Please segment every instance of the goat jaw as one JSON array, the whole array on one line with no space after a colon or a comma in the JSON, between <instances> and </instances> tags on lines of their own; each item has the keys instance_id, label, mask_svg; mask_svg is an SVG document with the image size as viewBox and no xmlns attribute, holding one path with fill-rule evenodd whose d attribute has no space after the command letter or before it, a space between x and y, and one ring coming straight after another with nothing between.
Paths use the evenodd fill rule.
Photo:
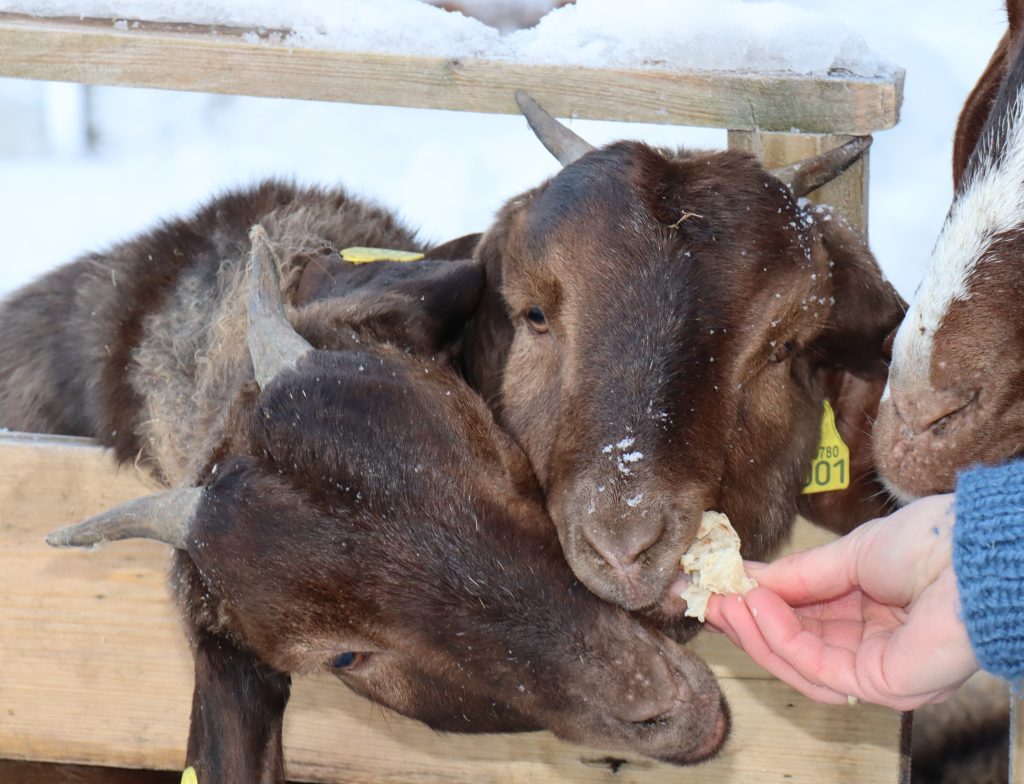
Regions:
<instances>
[{"instance_id":1,"label":"goat jaw","mask_svg":"<svg viewBox=\"0 0 1024 784\"><path fill-rule=\"evenodd\" d=\"M45 537L48 544L55 547L90 547L108 542L132 538L144 538L163 542L179 549L186 549L186 541L204 492L202 488L186 488L163 492L129 501L82 522L53 531Z\"/></svg>"}]
</instances>

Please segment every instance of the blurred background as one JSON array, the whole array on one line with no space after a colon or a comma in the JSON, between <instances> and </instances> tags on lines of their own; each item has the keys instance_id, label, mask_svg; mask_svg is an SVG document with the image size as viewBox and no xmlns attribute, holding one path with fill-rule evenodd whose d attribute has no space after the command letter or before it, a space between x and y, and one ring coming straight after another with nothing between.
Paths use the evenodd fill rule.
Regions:
<instances>
[{"instance_id":1,"label":"blurred background","mask_svg":"<svg viewBox=\"0 0 1024 784\"><path fill-rule=\"evenodd\" d=\"M342 184L350 191L396 209L429 243L485 228L502 202L558 170L519 117L206 95L0 79L0 296L57 265L141 231L161 218L185 213L217 193L272 176L319 184ZM788 0L788 4L836 18L861 34L874 52L908 70L901 125L876 135L871 160L870 240L885 272L905 297L910 297L920 279L952 195L950 177L951 139L958 111L1006 26L1001 0L934 0L910 3L887 0ZM626 137L672 146L725 147L725 131L576 121L570 125L595 145ZM466 0L460 4L489 23L505 28L528 24L556 0Z\"/></svg>"}]
</instances>

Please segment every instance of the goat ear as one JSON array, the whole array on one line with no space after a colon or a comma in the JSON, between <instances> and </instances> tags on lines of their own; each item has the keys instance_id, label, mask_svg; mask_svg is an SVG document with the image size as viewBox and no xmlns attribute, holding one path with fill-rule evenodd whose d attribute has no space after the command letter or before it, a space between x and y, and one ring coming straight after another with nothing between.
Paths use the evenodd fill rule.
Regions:
<instances>
[{"instance_id":1,"label":"goat ear","mask_svg":"<svg viewBox=\"0 0 1024 784\"><path fill-rule=\"evenodd\" d=\"M471 258L455 256L475 244L471 238L461 238L436 249L437 253L417 262L376 262L365 264L350 264L333 255L310 260L300 280L295 299L298 309L294 321L296 329L314 344L323 348L340 348L354 332L426 355L442 354L454 346L477 306L484 286L484 272Z\"/></svg>"},{"instance_id":2,"label":"goat ear","mask_svg":"<svg viewBox=\"0 0 1024 784\"><path fill-rule=\"evenodd\" d=\"M828 324L820 337L809 347L814 360L817 379L836 414L837 427L851 454L850 484L847 489L800 496L798 504L801 515L841 534L891 508L891 501L876 475L871 450L871 430L886 381L889 343L888 339L902 319L907 304L884 278L872 254L859 234L843 221L827 213L819 212L818 229L822 243L831 261L834 303Z\"/></svg>"},{"instance_id":3,"label":"goat ear","mask_svg":"<svg viewBox=\"0 0 1024 784\"><path fill-rule=\"evenodd\" d=\"M1018 19L1022 12L1015 10L1015 3L1009 3L1011 29L1006 32L997 46L985 70L968 97L960 114L954 137L953 162L953 174L954 188L958 187L967 167L970 157L978 143L982 130L990 112L997 93L1005 74L1012 32L1018 29L1024 19Z\"/></svg>"},{"instance_id":4,"label":"goat ear","mask_svg":"<svg viewBox=\"0 0 1024 784\"><path fill-rule=\"evenodd\" d=\"M186 763L196 769L198 781L235 783L285 780L282 740L283 715L290 695L290 677L265 665L250 653L241 650L229 639L202 631L194 640L195 682Z\"/></svg>"}]
</instances>

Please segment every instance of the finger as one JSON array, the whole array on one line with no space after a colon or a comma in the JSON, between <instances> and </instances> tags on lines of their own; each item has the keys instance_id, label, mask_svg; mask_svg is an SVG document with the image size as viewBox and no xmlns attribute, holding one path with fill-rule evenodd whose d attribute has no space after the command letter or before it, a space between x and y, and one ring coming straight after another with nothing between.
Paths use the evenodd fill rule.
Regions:
<instances>
[{"instance_id":1,"label":"finger","mask_svg":"<svg viewBox=\"0 0 1024 784\"><path fill-rule=\"evenodd\" d=\"M816 603L846 594L856 587L852 562L856 549L853 534L820 547L793 554L766 565L753 574L760 585L770 589L792 607Z\"/></svg>"},{"instance_id":2,"label":"finger","mask_svg":"<svg viewBox=\"0 0 1024 784\"><path fill-rule=\"evenodd\" d=\"M833 645L808 631L790 608L765 588L748 593L749 614L762 634L766 647L793 669L798 677L835 693L900 710L911 710L929 702L941 700L949 688L957 686L977 669L969 663L956 667L943 660L936 660L936 652L951 641L927 635L924 629L915 629L915 637L931 640L921 644L921 653L912 653L907 659L897 659L892 647L894 635L886 629L851 647ZM749 654L747 631L727 612L729 618ZM926 614L928 628L933 627L936 612ZM788 676L778 676L796 685ZM905 627L897 627L897 631L905 631Z\"/></svg>"},{"instance_id":3,"label":"finger","mask_svg":"<svg viewBox=\"0 0 1024 784\"><path fill-rule=\"evenodd\" d=\"M845 702L847 695L861 698L865 696L856 679L856 660L854 652L844 647L833 646L816 634L808 631L792 609L778 596L767 590L750 591L746 600L751 609L750 613L762 636L766 647L777 657L782 660L801 678L809 683L829 690L841 696Z\"/></svg>"},{"instance_id":4,"label":"finger","mask_svg":"<svg viewBox=\"0 0 1024 784\"><path fill-rule=\"evenodd\" d=\"M722 595L717 594L712 594L709 599L705 612L705 622L704 629L709 631L718 632L724 632L722 626L723 620L721 610Z\"/></svg>"},{"instance_id":5,"label":"finger","mask_svg":"<svg viewBox=\"0 0 1024 784\"><path fill-rule=\"evenodd\" d=\"M733 642L742 649L758 664L773 675L815 701L834 704L843 704L847 702L846 696L808 680L799 673L783 658L777 655L767 643L760 631L749 606L740 596L729 596L724 598L721 607L721 622L729 627L728 635Z\"/></svg>"}]
</instances>

